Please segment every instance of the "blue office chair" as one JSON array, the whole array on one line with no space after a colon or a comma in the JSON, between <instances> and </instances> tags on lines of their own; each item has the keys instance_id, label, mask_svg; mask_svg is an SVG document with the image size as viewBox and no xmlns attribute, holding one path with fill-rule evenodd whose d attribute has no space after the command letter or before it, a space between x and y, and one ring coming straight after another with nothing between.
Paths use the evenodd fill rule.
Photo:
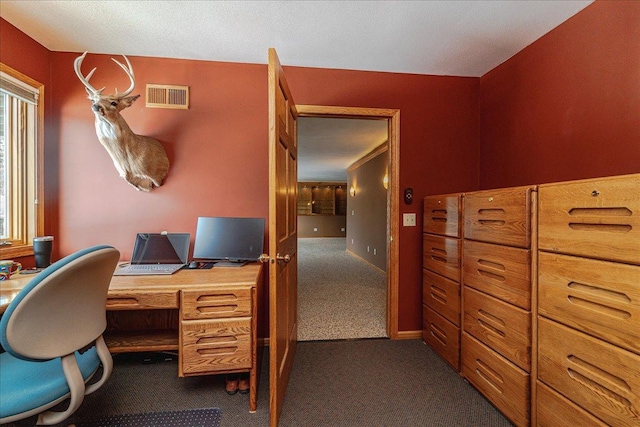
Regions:
<instances>
[{"instance_id":1,"label":"blue office chair","mask_svg":"<svg viewBox=\"0 0 640 427\"><path fill-rule=\"evenodd\" d=\"M106 327L106 301L109 284L120 255L115 248L108 246L97 246L85 249L66 257L46 268L25 286L8 307L0 320L0 343L6 351L0 355L0 425L37 415L37 425L48 425L62 422L77 410L86 395L98 389L109 377L113 368L113 361L102 335ZM70 402L68 408L61 413L48 410L68 398ZM86 384L98 370L102 364L102 375L97 382Z\"/></svg>"}]
</instances>

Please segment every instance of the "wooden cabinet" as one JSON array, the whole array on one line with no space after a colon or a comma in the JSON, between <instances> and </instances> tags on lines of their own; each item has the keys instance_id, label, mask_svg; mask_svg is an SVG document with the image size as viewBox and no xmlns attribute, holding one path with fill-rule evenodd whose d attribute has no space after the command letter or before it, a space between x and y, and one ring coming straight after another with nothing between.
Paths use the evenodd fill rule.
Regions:
<instances>
[{"instance_id":1,"label":"wooden cabinet","mask_svg":"<svg viewBox=\"0 0 640 427\"><path fill-rule=\"evenodd\" d=\"M347 194L346 187L346 183L299 182L298 185L298 194L297 209L298 215L346 215Z\"/></svg>"},{"instance_id":2,"label":"wooden cabinet","mask_svg":"<svg viewBox=\"0 0 640 427\"><path fill-rule=\"evenodd\" d=\"M463 312L461 353L462 357L462 375L514 423L519 426L529 425L531 412L532 306L533 285L532 276L532 231L536 222L535 204L536 188L528 186L464 193L463 274L463 291L462 298Z\"/></svg>"},{"instance_id":3,"label":"wooden cabinet","mask_svg":"<svg viewBox=\"0 0 640 427\"><path fill-rule=\"evenodd\" d=\"M549 184L539 186L538 329L537 400L535 406L538 425L548 425L550 421L571 419L580 425L640 426L640 174ZM549 413L550 404L556 405L557 413Z\"/></svg>"},{"instance_id":4,"label":"wooden cabinet","mask_svg":"<svg viewBox=\"0 0 640 427\"><path fill-rule=\"evenodd\" d=\"M245 289L210 290L202 291L182 291L181 306L180 345L182 351L179 355L179 375L183 376L206 373L214 371L243 370L251 368L251 325L252 307L251 288Z\"/></svg>"},{"instance_id":5,"label":"wooden cabinet","mask_svg":"<svg viewBox=\"0 0 640 427\"><path fill-rule=\"evenodd\" d=\"M460 364L461 276L462 194L450 194L448 195L428 196L424 198L423 215L423 341L431 347L448 363L459 372Z\"/></svg>"},{"instance_id":6,"label":"wooden cabinet","mask_svg":"<svg viewBox=\"0 0 640 427\"><path fill-rule=\"evenodd\" d=\"M215 268L207 270L183 269L172 275L150 276L113 276L106 301L108 326L104 336L110 351L114 353L125 352L174 351L178 353L178 376L182 377L240 372L248 372L250 385L249 400L250 412L257 409L257 391L262 352L257 342L258 308L263 292L262 263L251 263L238 268Z\"/></svg>"}]
</instances>

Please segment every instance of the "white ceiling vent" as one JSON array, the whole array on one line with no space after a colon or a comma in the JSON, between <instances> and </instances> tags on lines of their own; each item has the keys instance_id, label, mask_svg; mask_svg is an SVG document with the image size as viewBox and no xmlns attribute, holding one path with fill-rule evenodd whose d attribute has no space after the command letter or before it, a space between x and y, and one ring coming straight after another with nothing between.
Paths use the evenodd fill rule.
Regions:
<instances>
[{"instance_id":1,"label":"white ceiling vent","mask_svg":"<svg viewBox=\"0 0 640 427\"><path fill-rule=\"evenodd\" d=\"M146 86L146 106L152 108L185 109L189 109L189 87L187 86L148 84Z\"/></svg>"}]
</instances>

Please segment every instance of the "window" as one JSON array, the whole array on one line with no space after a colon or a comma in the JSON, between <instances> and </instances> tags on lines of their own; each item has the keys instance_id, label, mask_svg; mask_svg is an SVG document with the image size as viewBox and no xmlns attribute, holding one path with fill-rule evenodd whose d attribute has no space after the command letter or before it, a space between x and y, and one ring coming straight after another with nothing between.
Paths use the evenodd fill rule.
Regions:
<instances>
[{"instance_id":1,"label":"window","mask_svg":"<svg viewBox=\"0 0 640 427\"><path fill-rule=\"evenodd\" d=\"M39 202L42 198L42 158L43 86L39 83L0 63L0 258L4 259L32 255L32 238L43 233L43 207Z\"/></svg>"}]
</instances>

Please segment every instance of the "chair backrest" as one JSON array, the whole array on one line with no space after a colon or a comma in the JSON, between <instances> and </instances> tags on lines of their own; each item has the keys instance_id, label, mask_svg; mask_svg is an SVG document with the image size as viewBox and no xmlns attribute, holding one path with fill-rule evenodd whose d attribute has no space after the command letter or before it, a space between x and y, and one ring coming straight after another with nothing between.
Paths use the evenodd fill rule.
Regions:
<instances>
[{"instance_id":1,"label":"chair backrest","mask_svg":"<svg viewBox=\"0 0 640 427\"><path fill-rule=\"evenodd\" d=\"M8 307L0 320L0 344L12 355L23 359L44 360L63 356L86 346L100 336L106 328L106 301L108 288L120 254L114 247L101 245L85 249L68 256L46 268L25 286Z\"/></svg>"}]
</instances>

